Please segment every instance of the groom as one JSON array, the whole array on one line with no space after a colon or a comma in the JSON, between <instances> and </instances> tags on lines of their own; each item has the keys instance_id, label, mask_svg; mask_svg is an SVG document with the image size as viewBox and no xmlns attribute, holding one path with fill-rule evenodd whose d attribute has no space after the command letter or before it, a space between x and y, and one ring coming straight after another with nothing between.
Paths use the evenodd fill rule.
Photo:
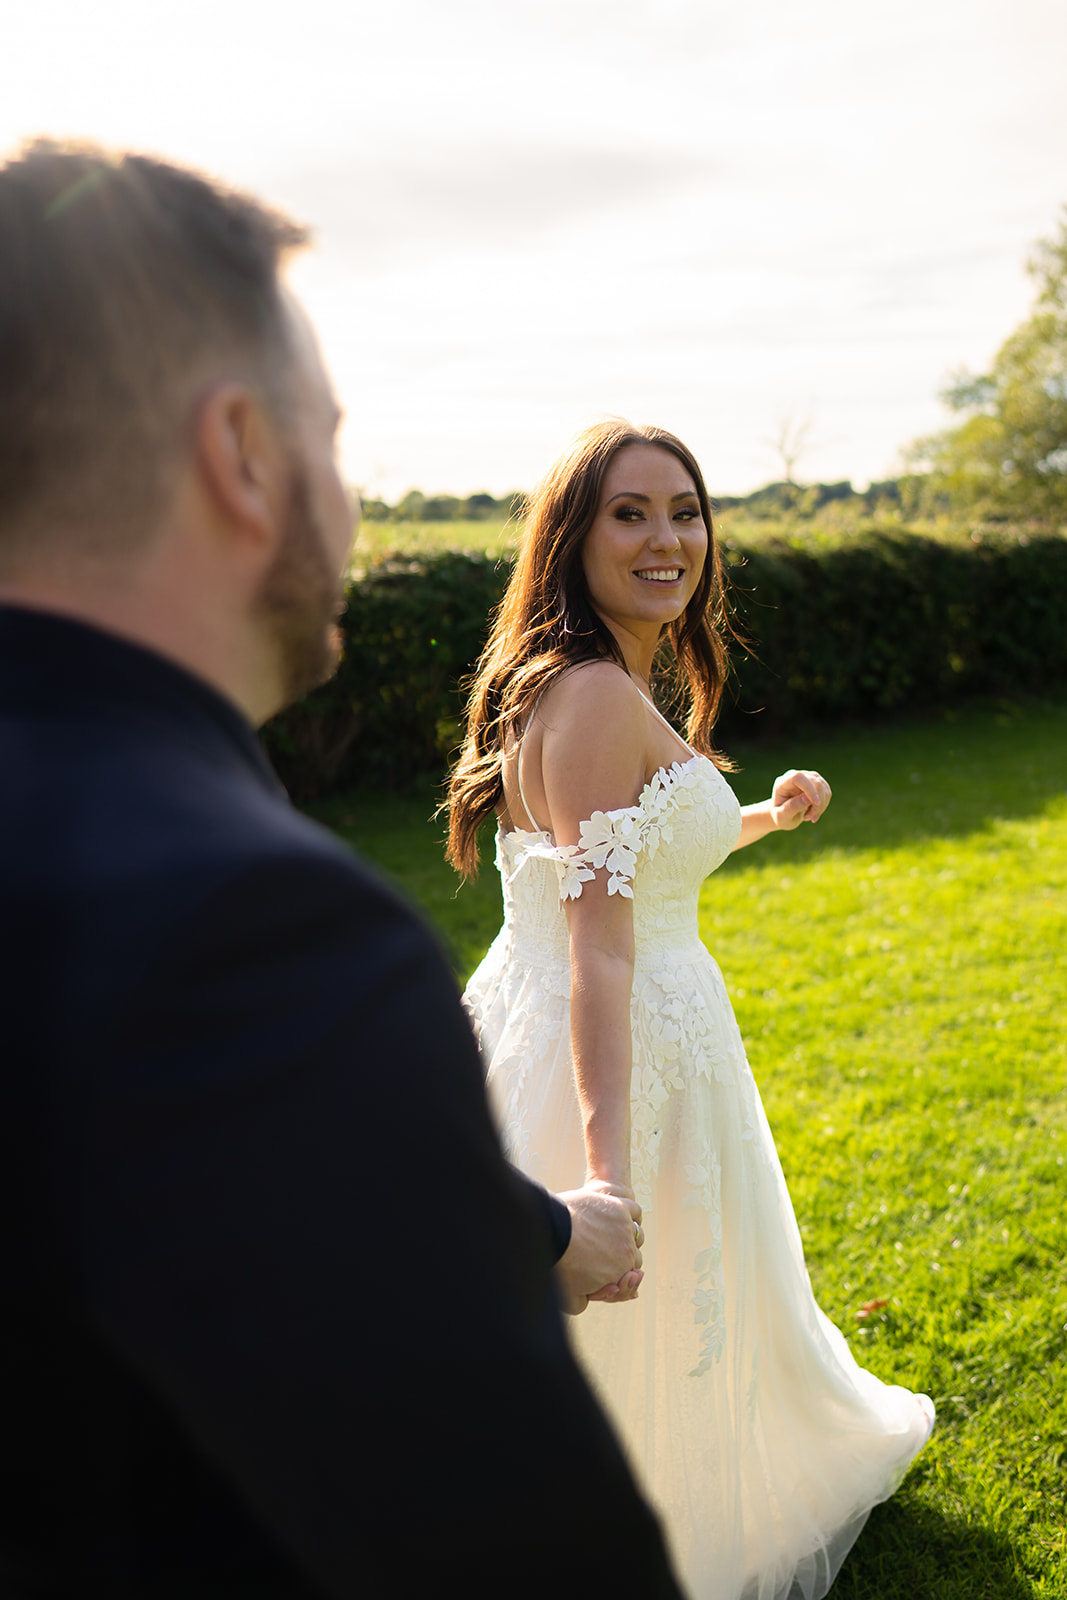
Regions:
<instances>
[{"instance_id":1,"label":"groom","mask_svg":"<svg viewBox=\"0 0 1067 1600\"><path fill-rule=\"evenodd\" d=\"M678 1597L656 1525L567 1349L551 1279L556 1258L572 1303L637 1264L632 1209L613 1196L579 1191L566 1207L520 1180L503 1161L487 1112L475 1050L442 958L416 918L345 849L288 807L252 729L332 671L351 518L333 456L337 411L307 321L278 282L278 265L304 238L288 221L163 163L39 145L0 170L0 948L5 1033L0 1063L0 1593L8 1600L577 1595L607 1581L614 1596Z\"/></svg>"}]
</instances>

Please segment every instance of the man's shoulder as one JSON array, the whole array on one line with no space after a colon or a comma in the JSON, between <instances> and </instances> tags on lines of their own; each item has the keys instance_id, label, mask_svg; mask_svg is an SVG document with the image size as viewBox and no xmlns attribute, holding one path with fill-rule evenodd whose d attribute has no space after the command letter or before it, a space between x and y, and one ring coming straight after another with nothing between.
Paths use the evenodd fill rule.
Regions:
<instances>
[{"instance_id":1,"label":"man's shoulder","mask_svg":"<svg viewBox=\"0 0 1067 1600\"><path fill-rule=\"evenodd\" d=\"M136 869L146 883L158 872L184 872L215 863L278 852L332 862L341 870L358 873L364 869L334 835L294 810L249 732L245 748L206 721L154 721L136 708L89 705L39 713L21 707L14 717L0 708L0 763L8 778L0 792L0 861L54 866L68 875Z\"/></svg>"},{"instance_id":2,"label":"man's shoulder","mask_svg":"<svg viewBox=\"0 0 1067 1600\"><path fill-rule=\"evenodd\" d=\"M161 794L150 784L138 788L135 807L124 814L134 822L134 839L125 841L110 829L107 849L116 875L124 877L135 900L153 899L156 914L165 922L211 914L211 906L224 904L273 923L278 915L290 923L298 919L298 908L314 920L336 916L346 921L394 918L425 931L422 919L372 864L330 830L296 809L280 789L275 792L256 782L235 781L233 774L218 774L216 780L177 794ZM104 878L98 870L92 875L98 887Z\"/></svg>"},{"instance_id":3,"label":"man's shoulder","mask_svg":"<svg viewBox=\"0 0 1067 1600\"><path fill-rule=\"evenodd\" d=\"M0 768L8 775L0 795L0 897L7 911L0 923L0 947L17 942L17 961L47 966L57 982L107 993L159 957L181 928L206 928L217 911L232 933L245 922L344 928L347 936L384 918L422 943L434 943L421 920L367 862L324 827L296 811L264 765L197 730L137 727L119 718L87 718L63 725L61 740L50 718L11 721L0 715Z\"/></svg>"},{"instance_id":4,"label":"man's shoulder","mask_svg":"<svg viewBox=\"0 0 1067 1600\"><path fill-rule=\"evenodd\" d=\"M241 895L243 886L268 896L277 888L291 902L303 898L310 904L332 904L394 914L422 926L422 919L375 865L323 825L300 812L283 797L268 796L266 803L234 810L227 818L218 818L213 840L192 848L201 852L211 893L231 889Z\"/></svg>"}]
</instances>

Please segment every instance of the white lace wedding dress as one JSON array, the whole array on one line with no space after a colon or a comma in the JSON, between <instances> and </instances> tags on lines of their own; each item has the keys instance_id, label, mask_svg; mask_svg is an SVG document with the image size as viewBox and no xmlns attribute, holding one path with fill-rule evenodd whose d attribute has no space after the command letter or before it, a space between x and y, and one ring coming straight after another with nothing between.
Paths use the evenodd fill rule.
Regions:
<instances>
[{"instance_id":1,"label":"white lace wedding dress","mask_svg":"<svg viewBox=\"0 0 1067 1600\"><path fill-rule=\"evenodd\" d=\"M698 936L697 898L702 879L721 863L738 839L740 807L713 763L696 756L657 773L633 808L595 815L582 829L580 846L556 848L545 833L513 831L498 838L498 862L504 885L505 923L465 993L488 1066L489 1087L510 1156L530 1175L557 1192L580 1186L584 1172L583 1141L570 1061L568 934L560 896L576 896L599 871L633 901L636 945L633 993L632 1157L634 1186L645 1213L645 1278L637 1302L616 1306L594 1304L570 1324L581 1361L626 1444L636 1474L663 1518L679 1576L693 1600L815 1600L825 1594L873 1505L889 1496L928 1435L929 1421L915 1396L860 1369L842 1336L815 1304L783 1174L718 966Z\"/></svg>"}]
</instances>

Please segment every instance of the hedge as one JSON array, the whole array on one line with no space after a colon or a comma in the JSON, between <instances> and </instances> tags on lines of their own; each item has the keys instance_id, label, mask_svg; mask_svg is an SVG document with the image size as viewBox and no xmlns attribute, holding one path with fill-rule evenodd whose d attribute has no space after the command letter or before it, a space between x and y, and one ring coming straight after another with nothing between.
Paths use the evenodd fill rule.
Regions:
<instances>
[{"instance_id":1,"label":"hedge","mask_svg":"<svg viewBox=\"0 0 1067 1600\"><path fill-rule=\"evenodd\" d=\"M962 693L1036 691L1067 680L1067 538L985 533L979 543L941 541L895 530L727 549L735 612L754 649L734 652L733 678L718 728L719 742L783 729L795 721L832 721L942 703ZM269 723L264 734L273 760L294 798L305 802L367 784L398 788L425 774L442 775L461 736L463 708L459 685L478 657L490 612L502 594L511 569L508 561L451 551L386 560L351 583L342 626L346 642L341 668L333 680Z\"/></svg>"},{"instance_id":2,"label":"hedge","mask_svg":"<svg viewBox=\"0 0 1067 1600\"><path fill-rule=\"evenodd\" d=\"M268 723L263 734L274 765L293 798L303 803L367 784L396 790L423 774L443 772L449 753L462 738L463 705L457 685L476 660L484 642L488 615L502 596L510 571L509 564L478 555L447 551L383 560L349 585L346 609L339 623L345 640L341 664L335 678Z\"/></svg>"}]
</instances>

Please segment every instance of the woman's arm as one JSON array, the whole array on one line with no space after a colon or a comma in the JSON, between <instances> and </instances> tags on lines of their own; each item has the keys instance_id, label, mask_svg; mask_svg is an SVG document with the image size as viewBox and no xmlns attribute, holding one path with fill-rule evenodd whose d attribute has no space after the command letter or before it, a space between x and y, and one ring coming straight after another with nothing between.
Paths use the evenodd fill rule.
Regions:
<instances>
[{"instance_id":1,"label":"woman's arm","mask_svg":"<svg viewBox=\"0 0 1067 1600\"><path fill-rule=\"evenodd\" d=\"M609 870L603 869L582 885L580 896L566 902L571 962L571 1039L575 1087L581 1111L586 1152L586 1177L630 1189L630 1083L632 1054L630 1012L634 957L632 901L622 892L609 893ZM557 844L579 844L581 825L596 813L634 805L644 785L647 760L648 721L642 700L626 675L609 663L596 663L564 676L546 695L537 719L542 724L541 773L551 830Z\"/></svg>"},{"instance_id":2,"label":"woman's arm","mask_svg":"<svg viewBox=\"0 0 1067 1600\"><path fill-rule=\"evenodd\" d=\"M735 850L755 842L773 831L791 831L804 821L817 822L831 800L831 788L818 772L792 770L776 779L771 796L768 800L741 808L742 826Z\"/></svg>"},{"instance_id":3,"label":"woman's arm","mask_svg":"<svg viewBox=\"0 0 1067 1600\"><path fill-rule=\"evenodd\" d=\"M617 904L597 905L608 897L601 883L587 884L580 900L568 902L571 960L571 1041L575 1087L582 1115L586 1154L586 1181L597 1179L629 1190L631 1183L630 1158L630 1088L632 1057L630 1006L634 965L632 904L621 896L611 897Z\"/></svg>"}]
</instances>

